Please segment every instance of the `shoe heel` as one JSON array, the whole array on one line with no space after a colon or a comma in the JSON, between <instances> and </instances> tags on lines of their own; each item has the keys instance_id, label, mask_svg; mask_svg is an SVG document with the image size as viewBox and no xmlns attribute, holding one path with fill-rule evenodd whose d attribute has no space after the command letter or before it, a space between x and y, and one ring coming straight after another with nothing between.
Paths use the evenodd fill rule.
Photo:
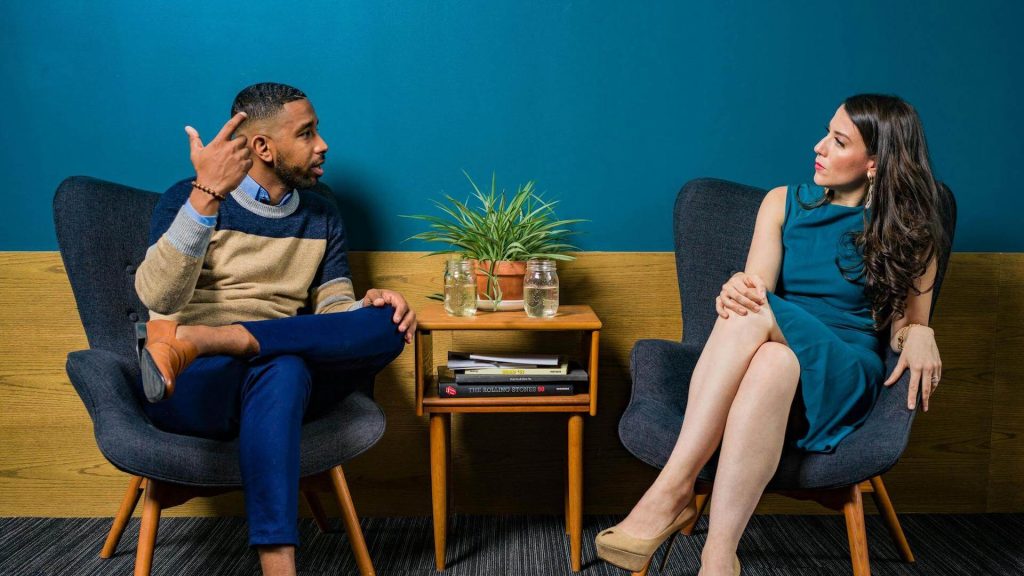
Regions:
<instances>
[{"instance_id":1,"label":"shoe heel","mask_svg":"<svg viewBox=\"0 0 1024 576\"><path fill-rule=\"evenodd\" d=\"M138 322L134 324L135 337L137 341L136 350L140 363L141 361L141 355L147 339L147 325L143 322Z\"/></svg>"}]
</instances>

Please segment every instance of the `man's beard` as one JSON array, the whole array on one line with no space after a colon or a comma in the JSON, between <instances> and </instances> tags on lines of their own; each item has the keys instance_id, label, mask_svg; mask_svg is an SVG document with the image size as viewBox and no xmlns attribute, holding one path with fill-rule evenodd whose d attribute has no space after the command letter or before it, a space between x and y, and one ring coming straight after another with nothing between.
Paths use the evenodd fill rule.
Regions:
<instances>
[{"instance_id":1,"label":"man's beard","mask_svg":"<svg viewBox=\"0 0 1024 576\"><path fill-rule=\"evenodd\" d=\"M274 164L274 171L276 175L287 188L292 189L311 189L317 182L317 177L313 175L309 169L298 165L289 164L282 159Z\"/></svg>"}]
</instances>

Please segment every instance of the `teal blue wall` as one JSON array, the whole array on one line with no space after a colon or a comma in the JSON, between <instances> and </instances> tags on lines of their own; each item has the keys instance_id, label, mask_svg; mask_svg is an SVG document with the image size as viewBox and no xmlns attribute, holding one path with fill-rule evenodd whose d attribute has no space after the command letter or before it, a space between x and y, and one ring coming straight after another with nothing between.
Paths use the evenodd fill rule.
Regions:
<instances>
[{"instance_id":1,"label":"teal blue wall","mask_svg":"<svg viewBox=\"0 0 1024 576\"><path fill-rule=\"evenodd\" d=\"M485 181L493 170L507 187L534 178L549 197L561 199L559 216L589 218L577 243L588 250L671 250L670 207L681 183L698 176L714 176L767 187L811 178L814 145L842 97L865 90L897 93L915 104L923 116L937 174L956 191L962 212L955 249L967 251L1023 251L1024 122L1019 104L1022 82L1024 3L943 1L769 2L477 1L220 2L188 0L174 2L10 0L0 6L0 108L6 113L0 138L5 209L0 212L0 250L55 250L50 208L53 190L64 177L81 173L158 191L190 173L183 125L192 124L210 139L224 122L234 93L252 82L271 80L294 84L310 94L331 147L325 181L342 194L354 249L424 249L428 246L401 240L422 228L396 214L431 212L430 197L468 192L462 169Z\"/></svg>"}]
</instances>

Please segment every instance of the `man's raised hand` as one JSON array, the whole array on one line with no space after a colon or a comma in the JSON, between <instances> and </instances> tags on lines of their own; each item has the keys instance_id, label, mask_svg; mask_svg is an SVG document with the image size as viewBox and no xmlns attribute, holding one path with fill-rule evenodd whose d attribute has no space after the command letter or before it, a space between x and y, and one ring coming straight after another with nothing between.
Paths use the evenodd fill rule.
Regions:
<instances>
[{"instance_id":1,"label":"man's raised hand","mask_svg":"<svg viewBox=\"0 0 1024 576\"><path fill-rule=\"evenodd\" d=\"M240 112L229 120L212 140L204 146L197 131L192 126L186 126L185 130L188 135L190 148L190 157L196 172L196 182L213 190L222 195L227 195L239 185L252 166L249 149L245 137L231 139L234 132L247 117L246 112Z\"/></svg>"}]
</instances>

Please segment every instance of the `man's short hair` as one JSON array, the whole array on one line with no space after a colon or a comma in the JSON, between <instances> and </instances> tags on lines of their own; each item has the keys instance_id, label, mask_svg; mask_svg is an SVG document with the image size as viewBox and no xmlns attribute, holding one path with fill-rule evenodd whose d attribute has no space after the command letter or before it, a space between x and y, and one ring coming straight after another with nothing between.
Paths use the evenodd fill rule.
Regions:
<instances>
[{"instance_id":1,"label":"man's short hair","mask_svg":"<svg viewBox=\"0 0 1024 576\"><path fill-rule=\"evenodd\" d=\"M241 90L235 98L231 110L231 117L242 111L247 113L247 122L268 119L275 115L289 102L308 98L302 91L294 87L278 83L266 82L252 85Z\"/></svg>"}]
</instances>

